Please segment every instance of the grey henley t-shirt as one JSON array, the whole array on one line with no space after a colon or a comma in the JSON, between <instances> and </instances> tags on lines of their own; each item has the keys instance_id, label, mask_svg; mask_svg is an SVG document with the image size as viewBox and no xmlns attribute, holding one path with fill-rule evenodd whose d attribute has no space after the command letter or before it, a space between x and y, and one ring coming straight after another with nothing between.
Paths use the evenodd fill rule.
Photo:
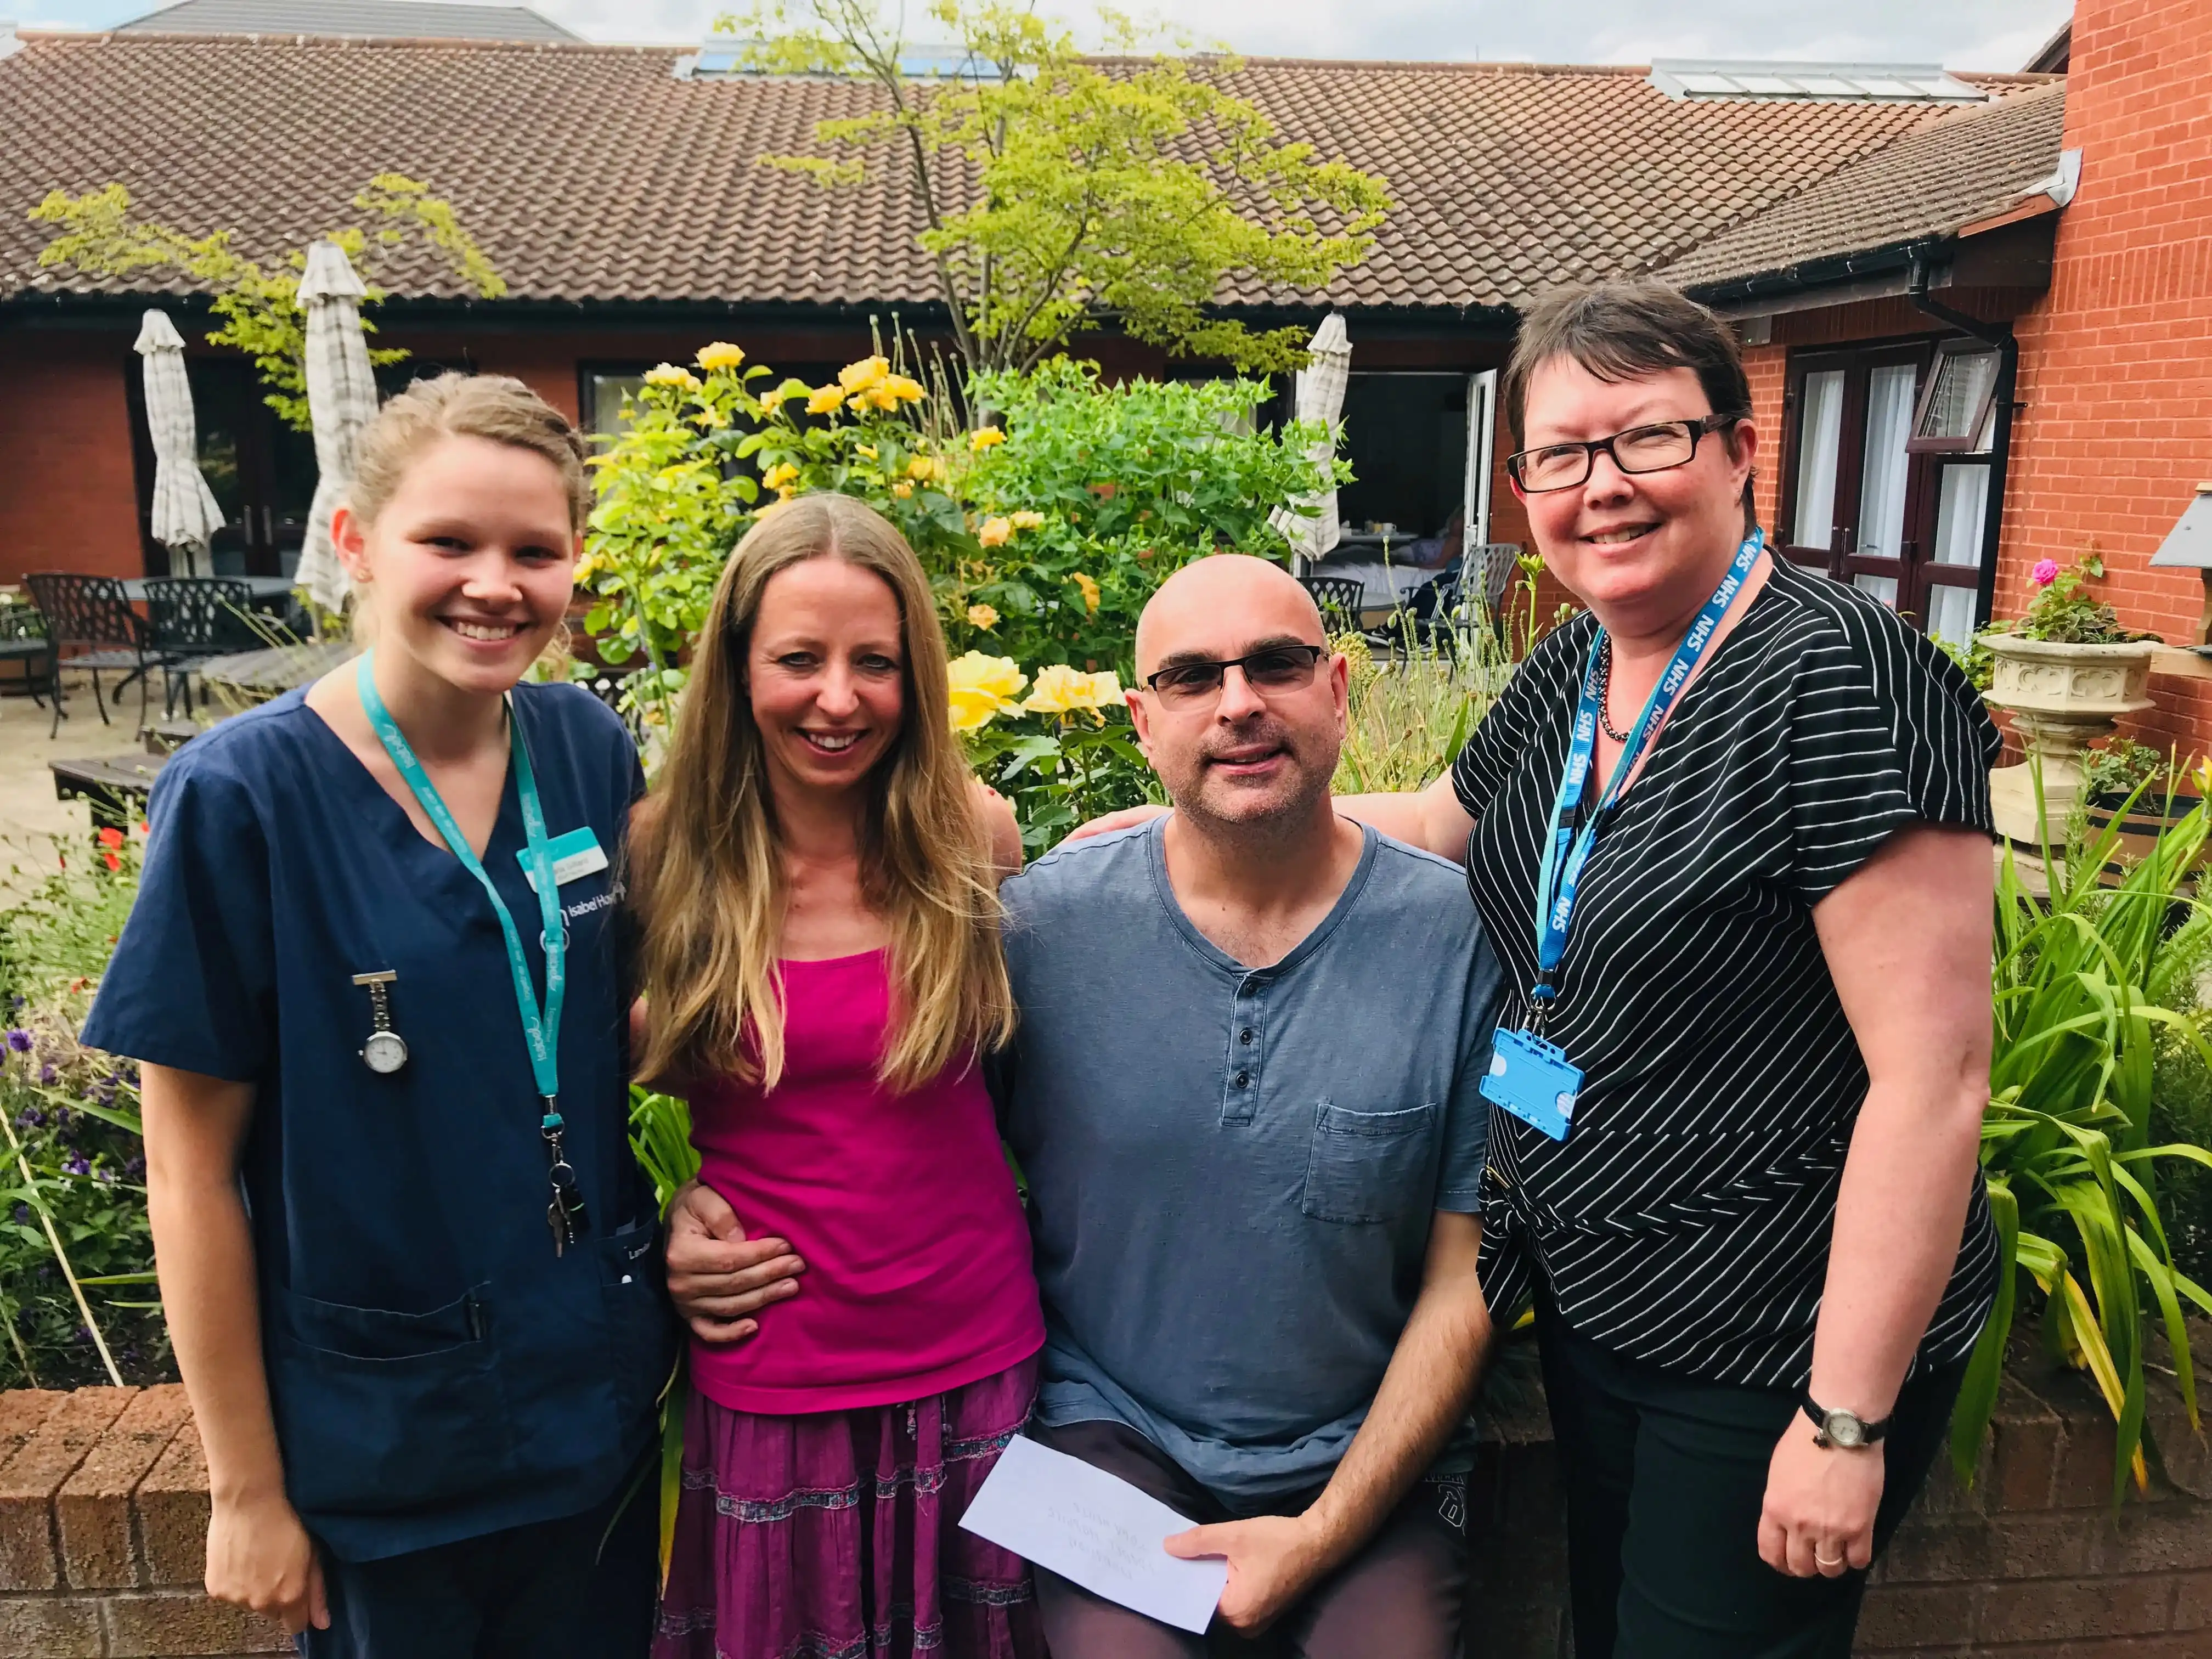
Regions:
<instances>
[{"instance_id":1,"label":"grey henley t-shirt","mask_svg":"<svg viewBox=\"0 0 2212 1659\"><path fill-rule=\"evenodd\" d=\"M1363 1421L1419 1291L1433 1212L1480 1212L1490 1106L1481 1098L1501 981L1457 868L1367 828L1358 869L1328 915L1279 963L1248 969L1205 939L1178 906L1164 865L1164 820L1057 848L1005 885L1006 956L1022 1016L1015 1042L994 1068L1006 1134L1031 1189L1036 1264L1048 1327L1038 1417L1046 1425L1116 1419L1139 1431L1231 1507L1257 1506L1326 1481ZM1464 1469L1469 1442L1463 1430L1437 1469Z\"/></svg>"}]
</instances>

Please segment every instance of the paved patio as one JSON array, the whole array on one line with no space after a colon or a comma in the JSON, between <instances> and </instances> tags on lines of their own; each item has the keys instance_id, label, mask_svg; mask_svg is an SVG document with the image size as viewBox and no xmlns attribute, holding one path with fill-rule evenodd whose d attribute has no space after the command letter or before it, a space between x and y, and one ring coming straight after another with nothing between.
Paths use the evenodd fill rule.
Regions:
<instances>
[{"instance_id":1,"label":"paved patio","mask_svg":"<svg viewBox=\"0 0 2212 1659\"><path fill-rule=\"evenodd\" d=\"M88 809L84 802L57 800L48 763L52 759L119 755L138 749L137 688L125 696L122 708L110 708L111 724L103 726L94 708L88 675L67 675L67 714L56 737L47 737L51 712L24 696L0 695L0 906L24 895L53 866L58 842L81 841L89 834Z\"/></svg>"}]
</instances>

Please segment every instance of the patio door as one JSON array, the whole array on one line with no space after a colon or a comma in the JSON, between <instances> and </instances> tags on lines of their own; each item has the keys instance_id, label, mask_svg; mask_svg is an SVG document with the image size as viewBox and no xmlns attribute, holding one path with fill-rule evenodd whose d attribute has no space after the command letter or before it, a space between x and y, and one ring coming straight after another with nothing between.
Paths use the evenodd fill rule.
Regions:
<instances>
[{"instance_id":1,"label":"patio door","mask_svg":"<svg viewBox=\"0 0 2212 1659\"><path fill-rule=\"evenodd\" d=\"M210 545L214 573L220 575L290 575L297 565L317 477L312 437L284 424L263 400L263 389L250 363L241 359L186 354L186 368L193 396L200 466L225 521ZM127 379L138 463L137 467L142 532L150 525L154 462L144 417L143 381L134 362ZM147 574L170 574L168 549L143 534Z\"/></svg>"},{"instance_id":2,"label":"patio door","mask_svg":"<svg viewBox=\"0 0 2212 1659\"><path fill-rule=\"evenodd\" d=\"M1970 340L1804 355L1790 364L1778 542L1780 555L1857 586L1936 636L1965 644L1976 629L1989 481L1989 393L1995 379L1995 353Z\"/></svg>"}]
</instances>

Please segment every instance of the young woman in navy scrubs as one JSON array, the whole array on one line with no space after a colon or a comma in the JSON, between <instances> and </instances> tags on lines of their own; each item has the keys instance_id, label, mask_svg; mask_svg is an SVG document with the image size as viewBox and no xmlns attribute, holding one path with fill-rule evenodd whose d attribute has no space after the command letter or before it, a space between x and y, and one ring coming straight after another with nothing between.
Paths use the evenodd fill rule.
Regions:
<instances>
[{"instance_id":1,"label":"young woman in navy scrubs","mask_svg":"<svg viewBox=\"0 0 2212 1659\"><path fill-rule=\"evenodd\" d=\"M156 784L142 890L83 1034L88 1043L141 1060L149 1203L167 1315L210 1469L208 1590L280 1620L313 1659L611 1659L646 1650L655 1585L653 1491L623 1502L653 1437L655 1399L673 1354L652 1197L626 1143L627 976L617 950L618 844L642 782L635 749L615 716L579 688L520 682L562 623L588 498L577 434L517 380L448 375L395 398L363 435L356 482L332 525L374 650L307 687L229 720L181 750Z\"/></svg>"}]
</instances>

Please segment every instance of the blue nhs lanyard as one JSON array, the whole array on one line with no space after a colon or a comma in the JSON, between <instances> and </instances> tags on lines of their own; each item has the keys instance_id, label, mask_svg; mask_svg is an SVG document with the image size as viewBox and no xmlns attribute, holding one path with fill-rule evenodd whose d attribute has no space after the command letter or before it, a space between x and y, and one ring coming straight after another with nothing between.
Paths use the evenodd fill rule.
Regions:
<instances>
[{"instance_id":1,"label":"blue nhs lanyard","mask_svg":"<svg viewBox=\"0 0 2212 1659\"><path fill-rule=\"evenodd\" d=\"M562 1153L564 1122L558 1108L557 1048L565 982L566 928L556 883L549 836L524 735L508 707L513 760L527 840L527 866L533 874L539 907L546 974L542 1013L519 930L495 885L387 708L374 681L371 652L359 658L356 678L359 699L384 750L458 860L482 884L501 926L537 1091L544 1107L540 1127L552 1160L553 1200L547 1212L557 1255L563 1252L584 1222L583 1205L574 1173Z\"/></svg>"},{"instance_id":2,"label":"blue nhs lanyard","mask_svg":"<svg viewBox=\"0 0 2212 1659\"><path fill-rule=\"evenodd\" d=\"M1559 988L1559 969L1565 951L1581 877L1603 813L1614 802L1658 726L1675 702L1764 549L1763 532L1756 528L1744 541L1717 589L1701 609L1628 733L1610 782L1594 810L1582 811L1599 724L1598 672L1607 645L1602 628L1593 640L1561 783L1551 815L1535 908L1538 978L1529 994L1530 1030L1540 1035Z\"/></svg>"}]
</instances>

